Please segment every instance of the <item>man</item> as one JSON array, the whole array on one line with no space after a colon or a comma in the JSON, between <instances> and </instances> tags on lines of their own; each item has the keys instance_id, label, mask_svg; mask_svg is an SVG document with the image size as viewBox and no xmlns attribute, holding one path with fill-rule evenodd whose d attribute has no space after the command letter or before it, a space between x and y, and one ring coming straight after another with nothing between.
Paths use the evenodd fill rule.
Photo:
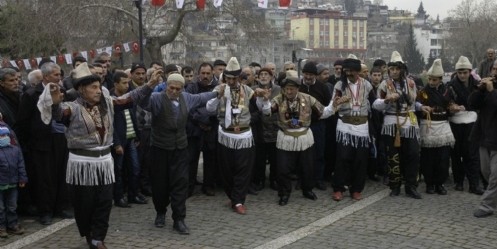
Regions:
<instances>
[{"instance_id":1,"label":"man","mask_svg":"<svg viewBox=\"0 0 497 249\"><path fill-rule=\"evenodd\" d=\"M52 117L66 126L65 136L67 137L67 145L70 150L67 170L66 181L71 187L76 221L80 235L85 238L90 248L106 249L104 242L109 224L108 222L112 205L112 189L114 181L113 161L109 151L113 141L113 114L114 102L124 104L134 101L139 101L151 94L153 87L157 84L159 73L144 87L131 92L125 97L114 100L110 97L107 90L101 86L99 77L90 73L87 63L83 63L75 69L74 80L74 88L78 90L79 96L77 100L72 102L62 102L63 95L58 84L50 83L45 87L38 102L38 108L40 112L40 117L45 124L49 123Z\"/></svg>"},{"instance_id":2,"label":"man","mask_svg":"<svg viewBox=\"0 0 497 249\"><path fill-rule=\"evenodd\" d=\"M178 66L174 64L169 64L165 66L164 71L164 77L167 79L168 76L174 73L180 74L180 70L178 70ZM167 86L167 82L162 82L154 89L154 92L161 92L165 90ZM162 79L160 80L162 81Z\"/></svg>"},{"instance_id":3,"label":"man","mask_svg":"<svg viewBox=\"0 0 497 249\"><path fill-rule=\"evenodd\" d=\"M484 78L490 76L492 67L496 58L495 54L495 50L491 48L488 48L486 52L486 59L481 62L479 67L478 70L480 77Z\"/></svg>"},{"instance_id":4,"label":"man","mask_svg":"<svg viewBox=\"0 0 497 249\"><path fill-rule=\"evenodd\" d=\"M314 148L315 153L314 160L314 170L316 185L317 188L321 190L326 190L326 185L324 181L324 173L325 163L324 159L325 151L325 143L326 125L325 120L321 120L317 112L313 112L312 115L311 128L314 138L315 145ZM317 68L315 62L310 61L305 64L302 70L303 74L302 83L299 88L300 92L308 94L315 98L323 106L331 102L331 94L328 88L323 82L317 81L316 77L318 74Z\"/></svg>"},{"instance_id":5,"label":"man","mask_svg":"<svg viewBox=\"0 0 497 249\"><path fill-rule=\"evenodd\" d=\"M66 91L71 89L73 88L72 77L73 70L82 63L87 61L86 60L84 57L80 56L77 56L73 58L72 63L72 69L68 76L67 77L63 79L63 85L66 90Z\"/></svg>"},{"instance_id":6,"label":"man","mask_svg":"<svg viewBox=\"0 0 497 249\"><path fill-rule=\"evenodd\" d=\"M316 80L323 83L327 85L327 86L330 90L330 94L332 93L333 89L333 85L329 84L328 80L330 76L330 72L328 68L325 65L321 64L317 64L317 75Z\"/></svg>"},{"instance_id":7,"label":"man","mask_svg":"<svg viewBox=\"0 0 497 249\"><path fill-rule=\"evenodd\" d=\"M492 66L491 70L490 77L495 77L497 74L497 60L495 60Z\"/></svg>"},{"instance_id":8,"label":"man","mask_svg":"<svg viewBox=\"0 0 497 249\"><path fill-rule=\"evenodd\" d=\"M257 109L256 112L252 112L252 119L251 126L253 129L256 152L255 161L252 178L252 182L253 190L258 191L262 190L264 188L266 179L266 161L269 161L270 167L269 180L271 189L277 190L277 159L276 144L278 128L277 123L278 115L265 115ZM281 87L271 82L272 77L272 71L268 68L262 68L258 73L259 82L251 88L255 90L259 89L270 92L269 99L272 99L281 93Z\"/></svg>"},{"instance_id":9,"label":"man","mask_svg":"<svg viewBox=\"0 0 497 249\"><path fill-rule=\"evenodd\" d=\"M311 125L311 115L315 113L317 117L323 119L328 117L332 114L331 103L325 109L318 100L307 94L299 92L301 81L297 77L297 71L288 70L286 79L282 81L282 93L269 101L270 91L265 92L262 99L258 99L258 106L265 115L270 115L273 111L278 117L278 125L280 129L277 134L276 146L277 150L278 175L277 180L279 189L277 194L280 198L278 204L282 206L287 205L292 188L291 177L292 172L296 169L301 180L301 188L304 197L311 200L318 200L313 190L315 183L314 167L313 163L315 155L314 148L314 139L313 132L309 128Z\"/></svg>"},{"instance_id":10,"label":"man","mask_svg":"<svg viewBox=\"0 0 497 249\"><path fill-rule=\"evenodd\" d=\"M216 60L215 60L213 64L214 70L214 76L217 81L219 81L220 76L223 72L225 69L227 65L223 60L218 59Z\"/></svg>"},{"instance_id":11,"label":"man","mask_svg":"<svg viewBox=\"0 0 497 249\"><path fill-rule=\"evenodd\" d=\"M59 66L52 62L47 62L42 65L41 70L43 75L43 79L41 83L30 89L22 96L17 117L17 134L22 145L26 146L34 171L35 179L31 182L36 184L35 189L37 192L37 206L40 217L39 221L43 225L50 225L54 215L66 218L72 218L72 214L69 211L69 197L65 180L68 154L67 143L66 139L64 135L65 129L64 125L53 120L46 124L41 120L40 113L36 105L41 94L48 83L53 83L61 86L61 70Z\"/></svg>"},{"instance_id":12,"label":"man","mask_svg":"<svg viewBox=\"0 0 497 249\"><path fill-rule=\"evenodd\" d=\"M190 109L186 131L188 139L189 163L190 174L189 175L189 197L193 194L197 178L199 160L201 150L203 153L203 175L202 192L208 196L215 196L216 178L219 172L217 162L216 150L217 146L217 133L218 123L217 118L207 111L205 105ZM213 75L213 68L210 63L204 62L199 67L197 81L186 86L185 92L193 94L197 94L205 92L211 92L218 84Z\"/></svg>"},{"instance_id":13,"label":"man","mask_svg":"<svg viewBox=\"0 0 497 249\"><path fill-rule=\"evenodd\" d=\"M188 195L188 175L189 175L186 125L189 111L194 108L204 105L210 99L216 96L217 92L210 92L194 95L187 93L183 91L185 80L180 74L174 73L168 76L167 81L168 82L166 90L162 92L152 94L149 101L144 101L139 104L152 113L152 128L151 132L152 154L152 159L155 163L152 165L151 172L153 201L156 212L155 227L163 227L165 224L165 215L167 210L167 206L171 203L173 223L173 229L181 234L189 234L189 230L184 221L186 214L186 207L185 203Z\"/></svg>"},{"instance_id":14,"label":"man","mask_svg":"<svg viewBox=\"0 0 497 249\"><path fill-rule=\"evenodd\" d=\"M272 72L273 77L272 82L273 83L275 83L276 79L276 77L278 74L276 70L276 66L275 63L271 62L269 62L264 65L264 68L267 68L271 70Z\"/></svg>"},{"instance_id":15,"label":"man","mask_svg":"<svg viewBox=\"0 0 497 249\"><path fill-rule=\"evenodd\" d=\"M373 88L369 82L358 75L361 70L361 62L356 59L345 59L343 62L343 69L344 77L334 86L333 99L333 106L336 113L338 113L338 119L336 135L337 147L337 162L335 166L335 171L333 183L333 200L340 201L343 199L343 192L345 192L345 184L349 185L350 196L355 200L361 200L365 183L367 166L368 160L363 160L369 156L369 126L368 119L370 111L370 105L368 98Z\"/></svg>"},{"instance_id":16,"label":"man","mask_svg":"<svg viewBox=\"0 0 497 249\"><path fill-rule=\"evenodd\" d=\"M287 61L286 63L285 61L283 68L283 72L285 72L289 70L296 70L295 64L293 62L289 61Z\"/></svg>"},{"instance_id":17,"label":"man","mask_svg":"<svg viewBox=\"0 0 497 249\"><path fill-rule=\"evenodd\" d=\"M334 62L334 74L329 77L328 82L334 86L340 79L341 78L342 70L343 59L339 59Z\"/></svg>"},{"instance_id":18,"label":"man","mask_svg":"<svg viewBox=\"0 0 497 249\"><path fill-rule=\"evenodd\" d=\"M242 69L242 73L244 73L245 74L247 79L246 80L245 84L249 86L250 87L255 86L257 83L255 79L255 70L252 68L247 66Z\"/></svg>"},{"instance_id":19,"label":"man","mask_svg":"<svg viewBox=\"0 0 497 249\"><path fill-rule=\"evenodd\" d=\"M29 87L35 87L36 85L37 84L41 82L43 78L42 73L40 69L35 69L30 72L27 77L28 77L28 83Z\"/></svg>"},{"instance_id":20,"label":"man","mask_svg":"<svg viewBox=\"0 0 497 249\"><path fill-rule=\"evenodd\" d=\"M113 194L115 206L122 207L130 207L128 203L143 204L149 203L144 196L139 193L139 186L140 168L136 146L139 142L139 132L137 128L135 110L132 102L124 106L115 106L114 111L114 128L112 154L114 161L115 184ZM116 72L114 75L114 86L110 93L111 96L120 97L131 91L129 87L129 80L126 74L122 72ZM124 197L124 185L123 172L127 171L127 192L128 196L127 201ZM123 168L127 165L127 169Z\"/></svg>"},{"instance_id":21,"label":"man","mask_svg":"<svg viewBox=\"0 0 497 249\"><path fill-rule=\"evenodd\" d=\"M369 80L369 70L367 65L363 63L361 63L361 70L359 74L359 76L367 80Z\"/></svg>"},{"instance_id":22,"label":"man","mask_svg":"<svg viewBox=\"0 0 497 249\"><path fill-rule=\"evenodd\" d=\"M106 75L105 77L106 68L105 70L104 65L105 64L97 63L93 63L91 66L89 65L90 70L96 75L100 77L100 82L103 83L104 83ZM110 88L107 89L109 89L113 87L113 85L110 86ZM105 84L104 86L107 88L107 87Z\"/></svg>"},{"instance_id":23,"label":"man","mask_svg":"<svg viewBox=\"0 0 497 249\"><path fill-rule=\"evenodd\" d=\"M181 69L181 75L184 77L185 81L185 86L186 86L191 83L193 83L194 76L194 72L193 68L189 66L186 66Z\"/></svg>"},{"instance_id":24,"label":"man","mask_svg":"<svg viewBox=\"0 0 497 249\"><path fill-rule=\"evenodd\" d=\"M373 68L376 67L380 69L382 74L382 75L385 79L388 78L388 70L387 65L385 61L381 59L378 59L373 62Z\"/></svg>"},{"instance_id":25,"label":"man","mask_svg":"<svg viewBox=\"0 0 497 249\"><path fill-rule=\"evenodd\" d=\"M474 217L482 218L492 215L495 210L497 203L497 135L495 127L497 126L497 103L496 76L482 79L479 85L479 90L473 92L469 98L469 104L471 109L479 111L478 119L474 126L474 129L471 135L471 141L479 144L480 164L483 177L488 182L488 186L482 196L478 209L473 212Z\"/></svg>"},{"instance_id":26,"label":"man","mask_svg":"<svg viewBox=\"0 0 497 249\"><path fill-rule=\"evenodd\" d=\"M417 182L419 170L419 127L414 111L428 111L428 107L424 107L419 103L416 102L417 90L414 82L406 77L407 68L398 52L394 51L388 65L390 78L382 82L378 89L378 97L373 104L373 108L385 113L382 132L388 158L389 176L389 183L391 191L390 196L394 197L399 195L402 182L405 181L405 192L407 196L416 199L422 199L421 195L417 191Z\"/></svg>"},{"instance_id":27,"label":"man","mask_svg":"<svg viewBox=\"0 0 497 249\"><path fill-rule=\"evenodd\" d=\"M103 74L103 78L104 86L106 86L110 90L113 86L113 76L111 72L111 66L112 62L110 54L106 53L107 52L102 52L95 58L94 62L102 64L103 70L104 68Z\"/></svg>"},{"instance_id":28,"label":"man","mask_svg":"<svg viewBox=\"0 0 497 249\"><path fill-rule=\"evenodd\" d=\"M385 146L381 134L382 127L384 115L383 112L377 110L372 108L371 111L370 123L368 124L370 128L371 142L372 150L376 153L371 153L369 159L368 167L367 168L368 178L373 181L377 181L381 180L375 174L383 175L383 183L388 185L388 178L387 174L388 170L385 152ZM369 101L372 106L377 97L378 88L383 80L383 72L381 68L377 67L373 67L370 73L371 84L373 89L369 97Z\"/></svg>"},{"instance_id":29,"label":"man","mask_svg":"<svg viewBox=\"0 0 497 249\"><path fill-rule=\"evenodd\" d=\"M149 68L152 68L156 70L163 70L163 67L161 62L157 61L152 61L150 64Z\"/></svg>"},{"instance_id":30,"label":"man","mask_svg":"<svg viewBox=\"0 0 497 249\"><path fill-rule=\"evenodd\" d=\"M2 68L0 71L0 112L3 116L3 120L11 127L15 127L16 121L16 117L19 109L20 101L20 88L15 70L8 68Z\"/></svg>"},{"instance_id":31,"label":"man","mask_svg":"<svg viewBox=\"0 0 497 249\"><path fill-rule=\"evenodd\" d=\"M447 85L449 93L449 97L458 107L453 109L453 115L449 118L451 129L455 138L455 144L451 152L451 162L456 191L464 191L463 181L466 176L469 183L469 192L479 195L482 195L484 191L479 184L480 171L479 154L477 144L468 140L471 131L477 119L477 113L469 108L468 101L469 95L474 91L478 89L477 85L478 81L471 75L472 65L467 57L461 56L455 66L456 72L456 76Z\"/></svg>"},{"instance_id":32,"label":"man","mask_svg":"<svg viewBox=\"0 0 497 249\"><path fill-rule=\"evenodd\" d=\"M251 174L255 155L254 143L250 126L251 116L250 108L251 102L255 101L253 97L254 91L249 87L240 83L240 79L241 69L236 57L232 57L228 63L223 73L223 79L227 84L226 88L222 94L222 86L215 87L215 91L221 91L217 98L210 99L206 107L207 111L212 112L217 112L217 116L219 121L218 136L218 157L224 182L224 191L231 201L231 206L232 210L241 215L246 214L246 209L245 202L251 178Z\"/></svg>"},{"instance_id":33,"label":"man","mask_svg":"<svg viewBox=\"0 0 497 249\"><path fill-rule=\"evenodd\" d=\"M430 112L421 117L420 128L420 138L421 154L420 158L421 172L424 177L426 185L426 194L433 194L446 195L447 191L443 185L448 177L449 171L450 148L454 145L455 141L448 120L448 110L459 108L456 104L451 103L445 86L442 82L442 78L444 74L441 59L436 59L427 73L428 77L428 85L424 89L419 92L418 99L420 103L430 108Z\"/></svg>"}]
</instances>

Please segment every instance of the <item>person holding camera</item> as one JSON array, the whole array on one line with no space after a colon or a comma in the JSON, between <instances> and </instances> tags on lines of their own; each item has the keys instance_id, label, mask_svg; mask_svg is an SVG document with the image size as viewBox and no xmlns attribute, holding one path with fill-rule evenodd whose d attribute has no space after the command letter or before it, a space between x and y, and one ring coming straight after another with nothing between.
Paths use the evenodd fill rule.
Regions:
<instances>
[{"instance_id":1,"label":"person holding camera","mask_svg":"<svg viewBox=\"0 0 497 249\"><path fill-rule=\"evenodd\" d=\"M485 180L488 181L488 186L482 196L479 207L474 211L473 215L478 218L486 217L492 215L497 205L497 131L495 128L497 125L497 90L495 89L497 81L497 76L482 79L479 85L479 90L472 93L469 97L469 107L479 112L478 118L474 126L470 137L471 141L479 144L480 165L482 174Z\"/></svg>"}]
</instances>

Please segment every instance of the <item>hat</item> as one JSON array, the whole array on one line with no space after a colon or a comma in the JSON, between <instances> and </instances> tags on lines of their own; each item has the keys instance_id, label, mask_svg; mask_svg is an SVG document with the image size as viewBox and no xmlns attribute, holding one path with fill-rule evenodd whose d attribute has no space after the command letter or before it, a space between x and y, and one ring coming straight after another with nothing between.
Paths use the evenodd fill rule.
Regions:
<instances>
[{"instance_id":1,"label":"hat","mask_svg":"<svg viewBox=\"0 0 497 249\"><path fill-rule=\"evenodd\" d=\"M169 64L164 67L164 72L166 75L172 72L178 72L179 74L178 67L174 64Z\"/></svg>"},{"instance_id":2,"label":"hat","mask_svg":"<svg viewBox=\"0 0 497 249\"><path fill-rule=\"evenodd\" d=\"M391 57L389 64L388 62L388 67L394 66L397 67L405 67L405 65L403 60L399 52L397 51L393 51Z\"/></svg>"},{"instance_id":3,"label":"hat","mask_svg":"<svg viewBox=\"0 0 497 249\"><path fill-rule=\"evenodd\" d=\"M297 71L293 70L289 70L287 71L286 72L286 78L282 80L281 84L279 85L282 87L284 87L288 85L293 85L297 87L298 87L301 85L300 80L299 80Z\"/></svg>"},{"instance_id":4,"label":"hat","mask_svg":"<svg viewBox=\"0 0 497 249\"><path fill-rule=\"evenodd\" d=\"M460 56L459 59L456 64L455 67L456 70L463 69L472 69L472 65L468 58L464 56Z\"/></svg>"},{"instance_id":5,"label":"hat","mask_svg":"<svg viewBox=\"0 0 497 249\"><path fill-rule=\"evenodd\" d=\"M337 60L334 62L334 66L341 65L343 65L343 60L342 59L338 59L340 60Z\"/></svg>"},{"instance_id":6,"label":"hat","mask_svg":"<svg viewBox=\"0 0 497 249\"><path fill-rule=\"evenodd\" d=\"M181 74L177 73L173 73L168 76L167 81L168 83L172 81L179 82L183 84L184 86L185 82L184 78Z\"/></svg>"},{"instance_id":7,"label":"hat","mask_svg":"<svg viewBox=\"0 0 497 249\"><path fill-rule=\"evenodd\" d=\"M350 59L354 59L358 60L358 57L353 54L349 54L347 58Z\"/></svg>"},{"instance_id":8,"label":"hat","mask_svg":"<svg viewBox=\"0 0 497 249\"><path fill-rule=\"evenodd\" d=\"M241 72L241 68L236 57L231 57L224 71L223 72L224 76L229 77L235 77L239 76ZM219 65L221 65L220 63Z\"/></svg>"},{"instance_id":9,"label":"hat","mask_svg":"<svg viewBox=\"0 0 497 249\"><path fill-rule=\"evenodd\" d=\"M6 127L0 127L0 135L10 135L10 130Z\"/></svg>"},{"instance_id":10,"label":"hat","mask_svg":"<svg viewBox=\"0 0 497 249\"><path fill-rule=\"evenodd\" d=\"M328 70L329 70L329 68L322 64L318 64L317 67L317 74L320 75L323 71Z\"/></svg>"},{"instance_id":11,"label":"hat","mask_svg":"<svg viewBox=\"0 0 497 249\"><path fill-rule=\"evenodd\" d=\"M308 62L307 62L304 66L302 70L303 73L310 73L316 75L318 74L318 70L316 66L315 62L310 61Z\"/></svg>"},{"instance_id":12,"label":"hat","mask_svg":"<svg viewBox=\"0 0 497 249\"><path fill-rule=\"evenodd\" d=\"M430 76L437 77L441 77L444 75L444 71L442 66L442 62L441 59L435 59L430 69L428 70L427 75Z\"/></svg>"},{"instance_id":13,"label":"hat","mask_svg":"<svg viewBox=\"0 0 497 249\"><path fill-rule=\"evenodd\" d=\"M269 75L273 76L273 71L272 73L271 69L267 68L262 68L258 71L258 75L260 75L260 73L264 71L265 73L266 71Z\"/></svg>"},{"instance_id":14,"label":"hat","mask_svg":"<svg viewBox=\"0 0 497 249\"><path fill-rule=\"evenodd\" d=\"M129 72L133 73L136 70L140 68L144 69L146 71L147 69L143 63L140 63L136 62L134 63L133 63L131 67L131 71Z\"/></svg>"},{"instance_id":15,"label":"hat","mask_svg":"<svg viewBox=\"0 0 497 249\"><path fill-rule=\"evenodd\" d=\"M222 66L227 66L226 62L225 62L222 60L218 59L214 61L213 66L224 65Z\"/></svg>"},{"instance_id":16,"label":"hat","mask_svg":"<svg viewBox=\"0 0 497 249\"><path fill-rule=\"evenodd\" d=\"M360 72L361 70L361 61L357 59L348 58L343 61L343 69L348 69L353 71Z\"/></svg>"},{"instance_id":17,"label":"hat","mask_svg":"<svg viewBox=\"0 0 497 249\"><path fill-rule=\"evenodd\" d=\"M87 62L84 62L79 65L73 70L73 79L74 83L73 87L77 90L80 86L83 86L88 85L94 82L100 82L101 78L97 75L92 74L88 66Z\"/></svg>"}]
</instances>

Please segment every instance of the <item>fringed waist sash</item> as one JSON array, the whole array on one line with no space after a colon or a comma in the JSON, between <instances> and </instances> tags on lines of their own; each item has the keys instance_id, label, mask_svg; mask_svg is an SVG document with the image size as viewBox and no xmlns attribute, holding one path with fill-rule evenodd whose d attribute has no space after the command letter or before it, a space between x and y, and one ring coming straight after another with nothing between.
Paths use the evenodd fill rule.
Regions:
<instances>
[{"instance_id":1,"label":"fringed waist sash","mask_svg":"<svg viewBox=\"0 0 497 249\"><path fill-rule=\"evenodd\" d=\"M359 122L346 123L345 120L350 121L346 116L339 118L337 125L336 137L336 141L341 144L348 146L348 145L355 148L364 147L369 147L369 141L370 143L368 124L367 117L355 117L365 119L365 123ZM357 119L354 121L363 121Z\"/></svg>"},{"instance_id":2,"label":"fringed waist sash","mask_svg":"<svg viewBox=\"0 0 497 249\"><path fill-rule=\"evenodd\" d=\"M66 175L66 181L68 184L85 186L93 186L113 184L115 182L114 169L114 163L110 151L110 147L99 147L101 148L89 149L70 149Z\"/></svg>"},{"instance_id":3,"label":"fringed waist sash","mask_svg":"<svg viewBox=\"0 0 497 249\"><path fill-rule=\"evenodd\" d=\"M223 145L229 148L234 149L241 149L250 148L253 146L254 142L252 132L250 128L242 130L241 129L235 133L226 130L220 126L219 125L218 134L218 142Z\"/></svg>"}]
</instances>

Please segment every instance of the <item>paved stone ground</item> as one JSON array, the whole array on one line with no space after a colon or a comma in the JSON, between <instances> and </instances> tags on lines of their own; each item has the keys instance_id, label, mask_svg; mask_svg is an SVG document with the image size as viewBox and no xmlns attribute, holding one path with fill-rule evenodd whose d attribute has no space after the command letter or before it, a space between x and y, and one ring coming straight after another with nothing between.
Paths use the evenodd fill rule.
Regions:
<instances>
[{"instance_id":1,"label":"paved stone ground","mask_svg":"<svg viewBox=\"0 0 497 249\"><path fill-rule=\"evenodd\" d=\"M255 196L249 196L247 202L248 213L244 216L232 212L228 206L228 199L220 189L213 198L198 193L187 201L187 215L186 222L192 233L188 236L183 236L175 233L172 229L172 220L169 215L165 228L160 229L153 226L155 212L151 203L146 205L133 205L131 209L113 208L106 243L109 248L277 248L288 248L496 248L497 234L497 215L482 219L473 218L472 212L479 200L478 196L464 192L455 192L449 187L449 195L443 196L423 194L423 200L416 200L403 196L394 198L388 197L386 187L378 183L368 182L363 197L371 197L361 201L354 201L347 197L338 203L331 200L331 189L324 191L314 190L319 198L316 202L303 198L300 191L293 192L288 205L284 207L277 206L277 192L267 188ZM22 248L87 248L84 238L80 238L75 224L71 224ZM34 219L23 219L22 223L29 233L21 237L12 237L0 241L1 248L16 248L13 243L21 242L42 228ZM317 222L321 225L308 234L299 233ZM291 239L276 247L270 244L279 238ZM335 222L325 222L336 216ZM349 211L358 206L357 213ZM378 201L368 201L379 196ZM420 184L420 190L424 190L424 184Z\"/></svg>"}]
</instances>

